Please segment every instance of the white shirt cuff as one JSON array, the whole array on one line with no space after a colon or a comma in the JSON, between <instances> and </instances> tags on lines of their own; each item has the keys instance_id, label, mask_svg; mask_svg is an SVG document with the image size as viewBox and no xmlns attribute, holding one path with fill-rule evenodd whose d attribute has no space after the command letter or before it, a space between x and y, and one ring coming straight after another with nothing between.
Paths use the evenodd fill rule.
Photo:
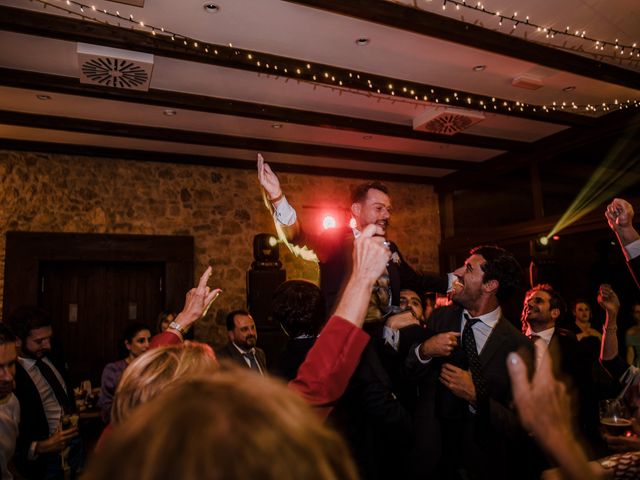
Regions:
<instances>
[{"instance_id":1,"label":"white shirt cuff","mask_svg":"<svg viewBox=\"0 0 640 480\"><path fill-rule=\"evenodd\" d=\"M36 453L36 448L37 442L33 441L30 445L27 455L27 459L31 461L31 460L35 460L38 456Z\"/></svg>"},{"instance_id":2,"label":"white shirt cuff","mask_svg":"<svg viewBox=\"0 0 640 480\"><path fill-rule=\"evenodd\" d=\"M628 261L637 257L640 256L640 239L639 239L632 242L625 246L623 250L627 261Z\"/></svg>"},{"instance_id":3,"label":"white shirt cuff","mask_svg":"<svg viewBox=\"0 0 640 480\"><path fill-rule=\"evenodd\" d=\"M385 325L383 328L383 337L386 343L387 343L396 351L398 351L399 342L399 338L400 334L398 330L389 327Z\"/></svg>"},{"instance_id":4,"label":"white shirt cuff","mask_svg":"<svg viewBox=\"0 0 640 480\"><path fill-rule=\"evenodd\" d=\"M423 364L427 364L431 362L432 358L430 357L426 359L423 359L420 354L419 349L420 349L420 345L418 345L417 347L416 345L415 352L416 356L419 362Z\"/></svg>"},{"instance_id":5,"label":"white shirt cuff","mask_svg":"<svg viewBox=\"0 0 640 480\"><path fill-rule=\"evenodd\" d=\"M290 205L285 196L282 199L274 209L274 218L280 225L288 226L292 225L296 222L297 216L295 209Z\"/></svg>"}]
</instances>

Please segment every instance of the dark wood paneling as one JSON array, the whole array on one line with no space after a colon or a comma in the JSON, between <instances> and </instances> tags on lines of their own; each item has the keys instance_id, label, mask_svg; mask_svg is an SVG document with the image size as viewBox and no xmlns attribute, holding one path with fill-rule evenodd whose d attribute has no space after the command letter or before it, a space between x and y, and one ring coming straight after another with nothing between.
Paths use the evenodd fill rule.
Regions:
<instances>
[{"instance_id":1,"label":"dark wood paneling","mask_svg":"<svg viewBox=\"0 0 640 480\"><path fill-rule=\"evenodd\" d=\"M162 262L165 266L165 276L168 307L183 306L185 293L193 286L194 237L185 236L112 235L108 234L80 234L25 232L7 232L6 241L5 274L3 309L4 319L8 316L12 310L22 305L34 305L38 302L39 264L44 261L88 261L111 262Z\"/></svg>"}]
</instances>

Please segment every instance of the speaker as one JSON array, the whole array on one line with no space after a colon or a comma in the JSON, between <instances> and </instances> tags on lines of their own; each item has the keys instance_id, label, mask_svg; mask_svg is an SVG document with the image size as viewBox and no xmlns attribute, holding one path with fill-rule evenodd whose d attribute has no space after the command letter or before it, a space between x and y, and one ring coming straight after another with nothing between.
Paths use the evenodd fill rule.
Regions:
<instances>
[{"instance_id":1,"label":"speaker","mask_svg":"<svg viewBox=\"0 0 640 480\"><path fill-rule=\"evenodd\" d=\"M247 302L247 306L255 322L258 329L275 329L280 327L273 325L270 320L270 310L273 294L278 287L286 281L286 270L278 269L252 269L247 271L246 280Z\"/></svg>"}]
</instances>

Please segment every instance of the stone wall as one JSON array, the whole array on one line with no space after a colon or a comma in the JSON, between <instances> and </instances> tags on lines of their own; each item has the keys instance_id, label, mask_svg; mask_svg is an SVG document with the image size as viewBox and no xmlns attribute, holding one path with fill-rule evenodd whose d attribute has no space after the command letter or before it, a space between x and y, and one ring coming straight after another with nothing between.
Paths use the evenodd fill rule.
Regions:
<instances>
[{"instance_id":1,"label":"stone wall","mask_svg":"<svg viewBox=\"0 0 640 480\"><path fill-rule=\"evenodd\" d=\"M63 155L0 151L0 292L4 284L5 232L9 230L81 233L192 235L195 240L195 273L198 277L208 263L214 264L214 274L210 284L223 287L224 293L216 304L217 310L196 326L195 337L218 345L227 339L222 317L225 310L245 307L245 274L252 261L252 240L255 233L274 232L272 221L262 202L255 171L211 167L89 158ZM390 236L398 245L409 263L419 269L437 270L440 232L437 196L431 186L388 182L395 206ZM305 224L318 224L328 204L348 207L349 187L359 180L286 173L280 176L284 190ZM282 249L283 264L289 278L316 279L317 271L313 264L296 259Z\"/></svg>"}]
</instances>

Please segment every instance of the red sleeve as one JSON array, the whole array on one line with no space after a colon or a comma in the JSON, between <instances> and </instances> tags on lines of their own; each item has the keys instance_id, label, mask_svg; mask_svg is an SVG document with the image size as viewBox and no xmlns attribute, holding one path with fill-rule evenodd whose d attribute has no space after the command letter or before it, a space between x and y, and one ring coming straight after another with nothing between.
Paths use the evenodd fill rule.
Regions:
<instances>
[{"instance_id":1,"label":"red sleeve","mask_svg":"<svg viewBox=\"0 0 640 480\"><path fill-rule=\"evenodd\" d=\"M155 348L160 346L180 344L182 341L178 335L169 331L166 331L155 335L151 340L150 344L150 348Z\"/></svg>"},{"instance_id":2,"label":"red sleeve","mask_svg":"<svg viewBox=\"0 0 640 480\"><path fill-rule=\"evenodd\" d=\"M300 367L296 378L289 383L289 388L299 394L325 418L331 411L335 403L344 393L349 381L359 362L361 355L369 340L369 335L359 328L339 316L332 316L319 335L317 340Z\"/></svg>"}]
</instances>

